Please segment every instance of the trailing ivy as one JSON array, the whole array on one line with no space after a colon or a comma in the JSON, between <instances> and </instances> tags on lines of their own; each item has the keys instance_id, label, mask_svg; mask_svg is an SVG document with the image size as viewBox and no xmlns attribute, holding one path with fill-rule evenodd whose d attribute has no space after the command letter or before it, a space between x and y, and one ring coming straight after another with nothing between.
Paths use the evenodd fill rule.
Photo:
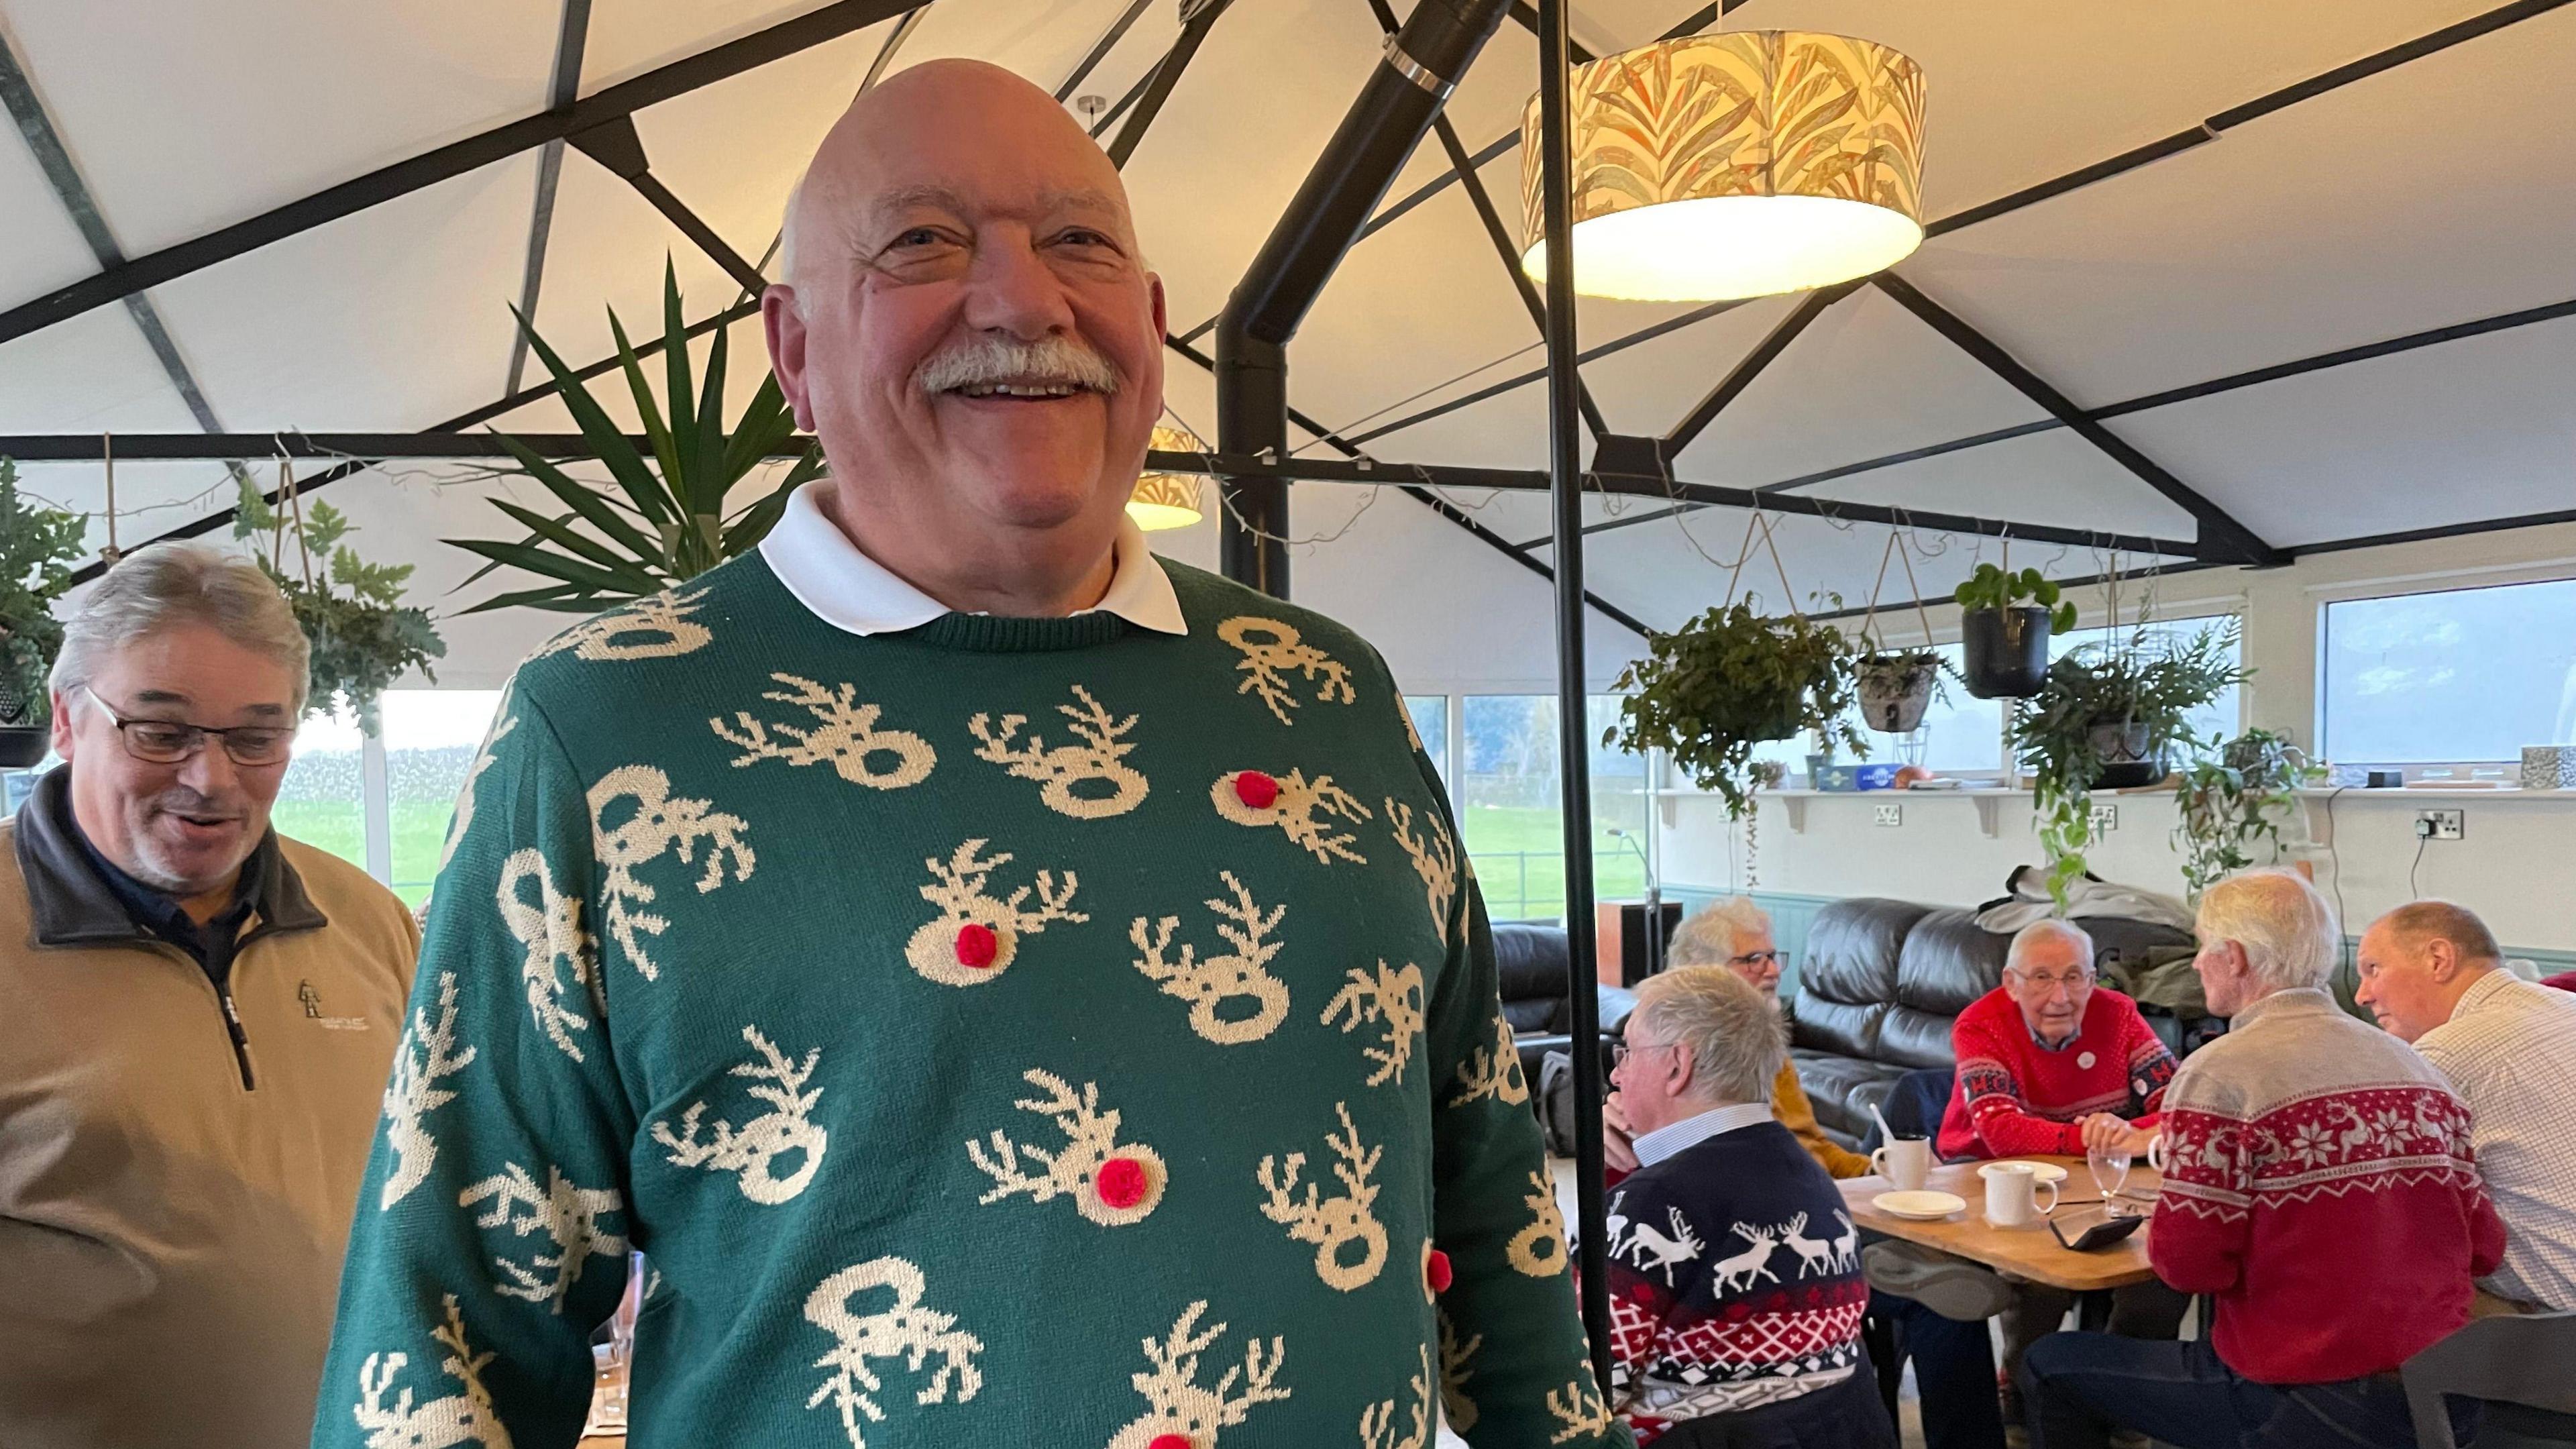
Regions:
<instances>
[{"instance_id":1,"label":"trailing ivy","mask_svg":"<svg viewBox=\"0 0 2576 1449\"><path fill-rule=\"evenodd\" d=\"M1813 730L1829 744L1838 739L1866 758L1867 743L1848 717L1853 703L1850 662L1855 645L1843 632L1800 616L1766 617L1739 603L1710 609L1675 632L1651 635L1648 656L1629 665L1616 682L1620 690L1635 690L1621 702L1621 719L1603 737L1629 750L1662 749L1703 789L1714 789L1726 800L1731 817L1744 815L1757 782L1752 758L1755 745Z\"/></svg>"}]
</instances>

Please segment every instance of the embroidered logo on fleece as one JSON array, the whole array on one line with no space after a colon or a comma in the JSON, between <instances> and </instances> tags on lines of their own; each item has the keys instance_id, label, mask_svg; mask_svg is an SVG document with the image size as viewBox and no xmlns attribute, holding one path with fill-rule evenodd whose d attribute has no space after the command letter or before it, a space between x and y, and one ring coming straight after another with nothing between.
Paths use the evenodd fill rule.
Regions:
<instances>
[{"instance_id":1,"label":"embroidered logo on fleece","mask_svg":"<svg viewBox=\"0 0 2576 1449\"><path fill-rule=\"evenodd\" d=\"M325 1030L352 1031L367 1031L371 1025L364 1017L332 1016L324 1014L318 992L309 979L300 980L297 996L303 1007L305 1017Z\"/></svg>"}]
</instances>

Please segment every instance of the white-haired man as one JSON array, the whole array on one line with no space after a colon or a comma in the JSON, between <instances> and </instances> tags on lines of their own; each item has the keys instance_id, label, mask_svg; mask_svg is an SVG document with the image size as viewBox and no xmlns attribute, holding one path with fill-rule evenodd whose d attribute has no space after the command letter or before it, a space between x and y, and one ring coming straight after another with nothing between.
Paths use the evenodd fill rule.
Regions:
<instances>
[{"instance_id":1,"label":"white-haired man","mask_svg":"<svg viewBox=\"0 0 2576 1449\"><path fill-rule=\"evenodd\" d=\"M1786 1050L1783 1027L1767 998L1734 972L1717 966L1676 966L1642 984L1615 1074L1631 1120L1640 1166L1615 1189L1605 1256L1614 1317L1614 1400L1644 1443L1668 1446L1832 1445L1839 1449L1895 1449L1896 1440L1859 1335L1869 1291L1858 1270L1857 1235L1832 1181L1772 1115L1768 1096Z\"/></svg>"},{"instance_id":2,"label":"white-haired man","mask_svg":"<svg viewBox=\"0 0 2576 1449\"><path fill-rule=\"evenodd\" d=\"M1769 915L1748 897L1737 896L1708 905L1681 922L1667 950L1669 966L1721 966L1737 974L1780 1010L1778 989L1784 965ZM1824 1134L1792 1063L1784 1055L1769 1098L1774 1119L1790 1132L1831 1176L1839 1179L1866 1175L1870 1170L1868 1159L1835 1143ZM1623 1170L1634 1168L1634 1157L1622 1108L1615 1097L1605 1108L1612 1165Z\"/></svg>"},{"instance_id":3,"label":"white-haired man","mask_svg":"<svg viewBox=\"0 0 2576 1449\"><path fill-rule=\"evenodd\" d=\"M330 1330L341 1258L411 977L417 937L399 900L352 865L276 834L269 821L307 689L307 644L280 592L248 560L195 545L144 548L107 571L68 621L50 681L52 747L65 763L43 776L7 826L0 872L0 1322L0 1441L14 1449L95 1449L151 1443L262 1449L298 1441L308 1427Z\"/></svg>"},{"instance_id":4,"label":"white-haired man","mask_svg":"<svg viewBox=\"0 0 2576 1449\"><path fill-rule=\"evenodd\" d=\"M2525 1306L2553 1311L2576 1309L2576 1133L2569 1132L2568 1084L2576 1079L2576 996L2521 980L2505 968L2495 936L2474 913L2447 901L2422 901L2399 907L2373 923L2359 942L2357 999L2391 1033L2413 1044L2451 1083L2472 1110L2472 1142L2480 1172L2508 1227L2504 1262L2482 1286L2496 1300L2481 1307Z\"/></svg>"},{"instance_id":5,"label":"white-haired man","mask_svg":"<svg viewBox=\"0 0 2576 1449\"><path fill-rule=\"evenodd\" d=\"M1324 617L1153 557L1124 515L1159 407L1164 313L1114 166L1061 104L999 68L944 59L874 86L825 137L787 222L786 282L763 299L774 372L831 464L752 556L562 636L519 671L432 909L419 1000L454 1003L455 1050L390 1120L360 1221L315 1443L352 1448L458 1404L522 1449L571 1445L589 1393L588 1330L618 1298L633 1237L654 1263L638 1333L634 1421L653 1444L1111 1444L1124 1449L1347 1442L1359 1423L1423 1425L1441 1390L1474 1444L1624 1444L1591 1379L1540 1140L1498 995L1489 934L1434 772L1408 740L1399 691L1374 650Z\"/></svg>"},{"instance_id":6,"label":"white-haired man","mask_svg":"<svg viewBox=\"0 0 2576 1449\"><path fill-rule=\"evenodd\" d=\"M2165 1182L2151 1224L2150 1258L2159 1277L2179 1291L2215 1297L2210 1332L2192 1343L2146 1342L2078 1332L2034 1343L2025 1361L2033 1449L2100 1449L2121 1426L2178 1446L2407 1446L2416 1442L2397 1367L2468 1320L2473 1278L2495 1270L2506 1234L2471 1157L2468 1110L2438 1073L2409 1046L2345 1014L2325 989L2341 943L2332 910L2311 884L2289 871L2248 872L2210 887L2199 906L2197 967L2212 1014L2231 1018L2231 1030L2186 1061L2165 1098Z\"/></svg>"}]
</instances>

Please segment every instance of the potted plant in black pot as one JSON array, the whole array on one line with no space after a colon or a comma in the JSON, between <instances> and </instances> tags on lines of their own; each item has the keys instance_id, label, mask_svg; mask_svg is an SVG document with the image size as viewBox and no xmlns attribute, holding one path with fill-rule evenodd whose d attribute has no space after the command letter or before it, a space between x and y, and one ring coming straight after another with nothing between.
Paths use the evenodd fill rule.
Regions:
<instances>
[{"instance_id":1,"label":"potted plant in black pot","mask_svg":"<svg viewBox=\"0 0 2576 1449\"><path fill-rule=\"evenodd\" d=\"M2092 842L2089 793L2096 788L2136 788L2163 779L2169 752L2196 744L2186 717L2251 673L2232 659L2240 626L2232 619L2182 640L2137 631L2118 645L2085 645L2052 664L2031 704L2013 713L2008 744L2034 778L2034 805L2043 846L2049 855L2049 888L2058 901L2085 870L2084 853Z\"/></svg>"},{"instance_id":2,"label":"potted plant in black pot","mask_svg":"<svg viewBox=\"0 0 2576 1449\"><path fill-rule=\"evenodd\" d=\"M1939 652L1930 648L1894 650L1871 646L1854 660L1853 675L1861 717L1871 729L1888 733L1906 733L1919 728L1946 666Z\"/></svg>"},{"instance_id":3,"label":"potted plant in black pot","mask_svg":"<svg viewBox=\"0 0 2576 1449\"><path fill-rule=\"evenodd\" d=\"M2077 619L2073 603L2062 599L2059 586L2032 567L2012 574L1992 564L1982 564L1953 593L1962 611L1963 685L1977 698L2031 697L2038 693L2048 668L2048 643L2052 633L2071 632Z\"/></svg>"},{"instance_id":4,"label":"potted plant in black pot","mask_svg":"<svg viewBox=\"0 0 2576 1449\"><path fill-rule=\"evenodd\" d=\"M34 502L20 493L14 463L0 458L0 769L22 769L38 763L47 751L49 714L47 677L64 633L51 611L53 602L70 587L70 563L81 556L84 522L78 516Z\"/></svg>"},{"instance_id":5,"label":"potted plant in black pot","mask_svg":"<svg viewBox=\"0 0 2576 1449\"><path fill-rule=\"evenodd\" d=\"M1747 812L1757 780L1754 746L1812 731L1828 743L1840 741L1865 758L1867 744L1850 722L1852 641L1840 631L1798 615L1766 618L1742 603L1707 611L1675 632L1651 636L1648 656L1626 667L1616 683L1625 696L1619 722L1605 732L1604 741L1641 753L1649 747L1661 748L1701 787L1723 795L1731 817Z\"/></svg>"}]
</instances>

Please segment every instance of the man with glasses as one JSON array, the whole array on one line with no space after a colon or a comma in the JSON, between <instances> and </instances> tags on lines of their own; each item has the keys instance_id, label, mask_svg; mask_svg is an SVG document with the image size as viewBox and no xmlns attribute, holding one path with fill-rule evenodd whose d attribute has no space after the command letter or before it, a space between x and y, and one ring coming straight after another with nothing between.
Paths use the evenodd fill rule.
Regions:
<instances>
[{"instance_id":1,"label":"man with glasses","mask_svg":"<svg viewBox=\"0 0 2576 1449\"><path fill-rule=\"evenodd\" d=\"M269 822L306 694L308 645L281 593L248 560L197 546L154 546L114 566L68 623L51 679L52 747L65 763L43 776L5 830L0 898L0 1244L0 1441L16 1449L168 1444L269 1449L305 1439L327 1344L345 1240L402 1019L418 938L399 900L351 865L274 833Z\"/></svg>"},{"instance_id":2,"label":"man with glasses","mask_svg":"<svg viewBox=\"0 0 2576 1449\"><path fill-rule=\"evenodd\" d=\"M1737 896L1706 906L1680 923L1667 951L1667 967L1723 966L1754 987L1787 1023L1777 993L1783 966L1769 915L1747 897ZM1784 1055L1771 1089L1770 1103L1773 1116L1834 1179L1856 1177L1869 1173L1868 1159L1835 1143L1823 1133L1793 1065ZM1623 1172L1637 1165L1623 1102L1615 1098L1605 1105L1606 1147L1609 1165Z\"/></svg>"}]
</instances>

